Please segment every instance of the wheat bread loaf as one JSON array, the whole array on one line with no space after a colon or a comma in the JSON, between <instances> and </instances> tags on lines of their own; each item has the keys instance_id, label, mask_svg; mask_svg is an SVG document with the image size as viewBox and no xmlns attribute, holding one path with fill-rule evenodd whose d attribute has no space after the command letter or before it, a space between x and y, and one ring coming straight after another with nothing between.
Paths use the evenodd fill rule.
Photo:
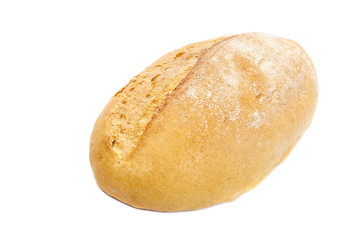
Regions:
<instances>
[{"instance_id":1,"label":"wheat bread loaf","mask_svg":"<svg viewBox=\"0 0 360 240\"><path fill-rule=\"evenodd\" d=\"M103 191L117 199L134 207L159 211L177 211L198 209L233 200L254 187L273 169L285 159L311 122L317 101L318 90L315 70L309 57L301 47L293 41L260 33L249 33L214 39L189 45L169 53L159 59L134 78L121 90L113 96L96 121L91 137L90 148L90 161L97 183Z\"/></svg>"}]
</instances>

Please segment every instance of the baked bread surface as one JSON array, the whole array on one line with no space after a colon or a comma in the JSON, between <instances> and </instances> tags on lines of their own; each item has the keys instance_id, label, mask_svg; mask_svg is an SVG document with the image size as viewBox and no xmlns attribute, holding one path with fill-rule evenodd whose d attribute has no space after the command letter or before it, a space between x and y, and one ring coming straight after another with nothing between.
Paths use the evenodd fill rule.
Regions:
<instances>
[{"instance_id":1,"label":"baked bread surface","mask_svg":"<svg viewBox=\"0 0 360 240\"><path fill-rule=\"evenodd\" d=\"M315 70L310 59L302 48L293 41L260 33L249 33L225 37L192 44L167 54L155 62L132 80L109 101L95 124L90 143L90 161L99 187L108 194L134 207L159 211L177 211L198 209L233 200L254 187L275 167L284 160L311 122L316 104L318 92Z\"/></svg>"}]
</instances>

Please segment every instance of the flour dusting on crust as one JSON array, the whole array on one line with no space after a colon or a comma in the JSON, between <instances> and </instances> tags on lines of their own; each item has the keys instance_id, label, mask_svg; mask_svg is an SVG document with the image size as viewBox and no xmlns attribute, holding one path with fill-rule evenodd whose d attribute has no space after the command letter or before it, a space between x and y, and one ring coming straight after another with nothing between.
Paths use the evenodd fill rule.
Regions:
<instances>
[{"instance_id":1,"label":"flour dusting on crust","mask_svg":"<svg viewBox=\"0 0 360 240\"><path fill-rule=\"evenodd\" d=\"M200 122L204 115L201 109L206 108L210 117L222 123L227 122L236 122L243 125L239 130L239 134L246 129L256 129L261 127L271 118L282 112L284 108L303 88L305 77L316 78L312 65L302 48L292 41L269 35L258 33L252 33L236 36L219 44L217 51L207 60L206 68L200 69L193 81L187 86L185 97L195 100L194 110L199 116ZM186 122L186 112L180 119ZM208 122L204 119L203 124L206 130Z\"/></svg>"}]
</instances>

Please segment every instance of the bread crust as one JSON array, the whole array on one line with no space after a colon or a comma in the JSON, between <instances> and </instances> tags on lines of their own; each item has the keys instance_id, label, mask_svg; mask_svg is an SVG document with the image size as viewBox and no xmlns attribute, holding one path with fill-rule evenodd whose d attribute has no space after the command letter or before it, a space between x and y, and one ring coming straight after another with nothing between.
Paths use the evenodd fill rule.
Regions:
<instances>
[{"instance_id":1,"label":"bread crust","mask_svg":"<svg viewBox=\"0 0 360 240\"><path fill-rule=\"evenodd\" d=\"M281 162L285 159L310 123L315 109L318 91L315 71L310 59L302 48L293 41L257 33L249 33L223 38L204 50L191 70L157 106L152 113L152 117L137 140L136 145L124 159L120 159L111 143L112 138L108 119L113 105L119 103L111 100L98 118L91 137L90 158L95 177L100 188L109 195L134 207L159 211L178 211L198 209L233 200L254 187Z\"/></svg>"}]
</instances>

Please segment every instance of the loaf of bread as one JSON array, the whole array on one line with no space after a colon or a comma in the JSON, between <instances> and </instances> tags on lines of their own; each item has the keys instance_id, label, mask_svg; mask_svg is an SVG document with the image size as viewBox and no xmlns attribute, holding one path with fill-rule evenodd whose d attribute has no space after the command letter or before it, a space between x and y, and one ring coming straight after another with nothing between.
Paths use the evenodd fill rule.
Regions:
<instances>
[{"instance_id":1,"label":"loaf of bread","mask_svg":"<svg viewBox=\"0 0 360 240\"><path fill-rule=\"evenodd\" d=\"M113 96L96 121L91 137L90 150L90 159L92 168L99 187L107 194L134 207L159 211L179 211L205 208L216 204L233 200L253 188L279 164L284 160L311 122L317 101L318 90L315 70L309 57L301 47L293 41L260 33L249 33L214 39L192 44L169 53L159 59L134 78L122 89Z\"/></svg>"}]
</instances>

